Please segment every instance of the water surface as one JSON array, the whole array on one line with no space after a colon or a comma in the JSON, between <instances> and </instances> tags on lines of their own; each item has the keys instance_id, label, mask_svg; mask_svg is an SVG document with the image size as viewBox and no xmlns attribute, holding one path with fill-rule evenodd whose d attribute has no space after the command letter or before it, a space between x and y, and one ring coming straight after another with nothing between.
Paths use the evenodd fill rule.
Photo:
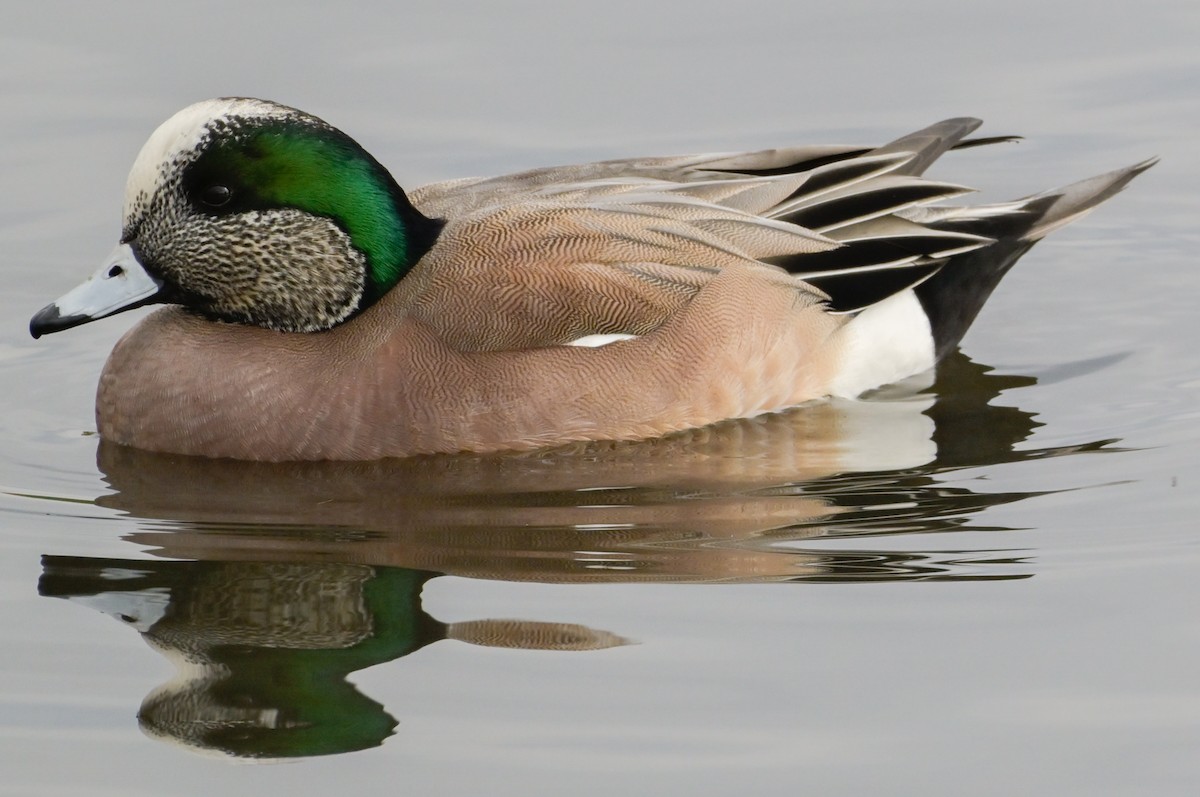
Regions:
<instances>
[{"instance_id":1,"label":"water surface","mask_svg":"<svg viewBox=\"0 0 1200 797\"><path fill-rule=\"evenodd\" d=\"M1162 1L1124 10L1019 1L985 8L925 1L894 10L861 2L817 9L779 2L579 6L507 1L466 12L440 4L205 4L184 10L131 3L8 9L4 28L0 235L6 253L0 374L0 794L483 793L1147 794L1192 794L1200 780L1200 635L1196 607L1200 360L1196 278L1200 16L1191 3ZM583 159L814 142L878 143L947 115L981 115L990 133L1024 133L1026 143L951 154L933 176L983 187L985 200L1015 197L1160 154L1164 162L1099 211L1041 244L1008 276L957 353L937 371L858 402L834 402L648 442L491 457L439 457L370 464L251 465L161 456L106 445L94 435L91 405L102 360L136 312L33 342L25 329L30 314L87 275L116 239L124 172L153 126L191 100L230 93L263 96L310 109L356 136L406 184Z\"/></svg>"}]
</instances>

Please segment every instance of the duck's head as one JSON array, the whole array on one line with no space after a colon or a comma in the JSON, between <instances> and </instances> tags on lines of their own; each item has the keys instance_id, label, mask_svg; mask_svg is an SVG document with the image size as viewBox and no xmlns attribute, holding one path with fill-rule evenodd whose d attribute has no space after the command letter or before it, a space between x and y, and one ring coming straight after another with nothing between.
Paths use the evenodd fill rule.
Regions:
<instances>
[{"instance_id":1,"label":"duck's head","mask_svg":"<svg viewBox=\"0 0 1200 797\"><path fill-rule=\"evenodd\" d=\"M442 224L418 213L388 172L353 139L321 120L293 108L256 99L224 98L195 103L170 118L152 134L135 160L126 185L121 243L89 280L37 313L29 325L34 338L150 303L176 303L215 320L255 325L280 331L311 332L332 328L373 303L393 287L431 246Z\"/></svg>"}]
</instances>

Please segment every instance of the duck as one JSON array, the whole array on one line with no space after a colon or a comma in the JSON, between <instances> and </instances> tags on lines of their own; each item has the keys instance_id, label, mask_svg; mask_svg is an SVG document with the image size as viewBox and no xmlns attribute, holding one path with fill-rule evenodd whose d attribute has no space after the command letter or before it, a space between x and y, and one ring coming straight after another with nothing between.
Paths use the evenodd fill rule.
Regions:
<instances>
[{"instance_id":1,"label":"duck","mask_svg":"<svg viewBox=\"0 0 1200 797\"><path fill-rule=\"evenodd\" d=\"M1113 196L1156 159L1011 202L970 206L950 202L972 189L923 176L945 152L1013 140L1015 136L969 137L981 122L970 117L945 120L880 146L791 146L751 152L623 159L435 183L407 192L356 140L314 115L272 101L226 96L189 105L155 129L136 157L126 182L120 243L89 279L32 316L34 339L145 305L164 305L142 319L116 343L98 379L96 429L106 442L169 454L265 461L367 460L441 453L526 451L581 442L643 440L837 397L850 398L929 370L957 345L1002 277L1034 243Z\"/></svg>"}]
</instances>

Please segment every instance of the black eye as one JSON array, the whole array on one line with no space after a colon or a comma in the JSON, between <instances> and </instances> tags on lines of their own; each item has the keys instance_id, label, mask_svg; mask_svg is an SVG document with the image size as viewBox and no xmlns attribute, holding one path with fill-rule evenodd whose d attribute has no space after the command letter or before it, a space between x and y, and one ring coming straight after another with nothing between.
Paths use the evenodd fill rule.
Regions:
<instances>
[{"instance_id":1,"label":"black eye","mask_svg":"<svg viewBox=\"0 0 1200 797\"><path fill-rule=\"evenodd\" d=\"M232 198L232 192L226 185L214 184L202 190L199 195L200 201L209 206L215 208L223 206L229 202Z\"/></svg>"}]
</instances>

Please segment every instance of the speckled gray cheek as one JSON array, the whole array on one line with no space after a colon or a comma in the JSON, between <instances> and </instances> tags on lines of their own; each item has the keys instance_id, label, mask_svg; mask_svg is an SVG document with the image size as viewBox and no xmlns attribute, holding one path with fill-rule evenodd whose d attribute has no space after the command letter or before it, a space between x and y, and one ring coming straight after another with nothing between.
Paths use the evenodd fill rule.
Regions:
<instances>
[{"instance_id":1,"label":"speckled gray cheek","mask_svg":"<svg viewBox=\"0 0 1200 797\"><path fill-rule=\"evenodd\" d=\"M183 201L157 203L158 197L150 205L149 223L142 228L138 242L148 261L190 298L189 306L213 317L287 331L315 331L332 327L357 310L365 286L366 258L353 246L347 234L328 220L293 209L254 211L222 217L205 216L190 210Z\"/></svg>"},{"instance_id":2,"label":"speckled gray cheek","mask_svg":"<svg viewBox=\"0 0 1200 797\"><path fill-rule=\"evenodd\" d=\"M253 306L248 313L253 322L272 328L293 331L312 331L330 328L357 310L364 289L366 269L366 258L353 247L349 236L331 221L293 209L244 214L228 231L219 228L213 231L218 240L237 239L231 248L232 257L244 268L250 264L258 278L253 291ZM240 217L228 217L221 222L232 222Z\"/></svg>"}]
</instances>

